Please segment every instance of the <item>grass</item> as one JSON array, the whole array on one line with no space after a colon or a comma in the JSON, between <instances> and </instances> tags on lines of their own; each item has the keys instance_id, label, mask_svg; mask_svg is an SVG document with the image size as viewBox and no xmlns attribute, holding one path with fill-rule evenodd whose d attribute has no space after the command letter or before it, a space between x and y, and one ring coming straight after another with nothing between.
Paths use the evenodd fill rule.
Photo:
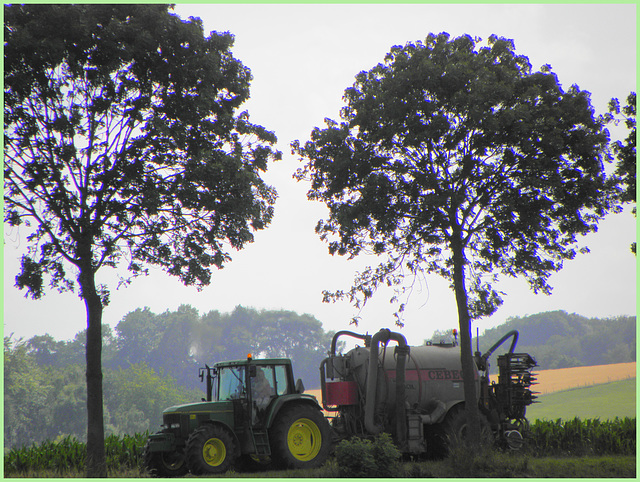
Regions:
<instances>
[{"instance_id":1,"label":"grass","mask_svg":"<svg viewBox=\"0 0 640 482\"><path fill-rule=\"evenodd\" d=\"M5 472L4 478L31 478L86 478L86 474L84 470L73 469L69 469L61 472L57 470L47 469L35 470L37 469L30 469L24 472L19 472L7 474ZM137 478L151 478L147 473L141 473L139 469L123 468L124 469L112 470L108 470L107 476L110 478L126 479Z\"/></svg>"},{"instance_id":2,"label":"grass","mask_svg":"<svg viewBox=\"0 0 640 482\"><path fill-rule=\"evenodd\" d=\"M532 457L526 454L518 454L498 452L491 452L472 457L449 459L434 461L406 461L401 464L394 478L554 478L636 478L636 457L622 455L566 457ZM256 472L229 471L217 476L203 476L195 478L245 478L249 479L288 478L300 479L313 478L338 479L341 475L335 459L331 459L323 466L316 469L290 470L268 470ZM71 470L62 472L50 470L30 470L23 473L5 474L5 478L84 478L86 474L77 470ZM149 475L136 469L109 470L108 477L122 479L149 478ZM195 477L189 474L188 478Z\"/></svg>"},{"instance_id":3,"label":"grass","mask_svg":"<svg viewBox=\"0 0 640 482\"><path fill-rule=\"evenodd\" d=\"M636 416L636 378L591 386L589 387L572 389L539 396L538 402L527 408L527 418L531 421L538 419L542 420L569 419L576 417L583 419L593 419L598 418L602 420L613 419L617 417L628 417L632 418Z\"/></svg>"},{"instance_id":4,"label":"grass","mask_svg":"<svg viewBox=\"0 0 640 482\"><path fill-rule=\"evenodd\" d=\"M466 459L463 464L449 459L438 461L409 461L402 464L394 478L466 478L470 477L487 478L636 478L636 456L570 457L549 457L535 458L522 454L518 455L497 452ZM335 459L331 459L323 467L316 469L283 471L243 472L230 471L220 476L202 476L208 478L246 478L250 479L277 478L318 478L335 479L340 478L338 468ZM84 474L73 470L65 474L43 471L32 471L26 474L22 474L10 477L39 478L47 477L66 478L83 478ZM149 476L134 469L109 472L109 478L145 478Z\"/></svg>"},{"instance_id":5,"label":"grass","mask_svg":"<svg viewBox=\"0 0 640 482\"><path fill-rule=\"evenodd\" d=\"M447 459L438 461L408 461L401 465L394 478L467 478L471 477L494 478L621 478L636 478L636 458L632 456L580 457L553 458L549 457L535 458L524 455L496 452L489 452L470 458ZM325 478L330 479L340 478L339 471L334 458L321 468L310 470L268 471L256 473L240 473L232 471L219 477L223 478Z\"/></svg>"},{"instance_id":6,"label":"grass","mask_svg":"<svg viewBox=\"0 0 640 482\"><path fill-rule=\"evenodd\" d=\"M636 478L636 457L632 456L604 456L602 457L550 458L531 459L530 463L532 475L538 478L554 478L558 477L571 478Z\"/></svg>"}]
</instances>

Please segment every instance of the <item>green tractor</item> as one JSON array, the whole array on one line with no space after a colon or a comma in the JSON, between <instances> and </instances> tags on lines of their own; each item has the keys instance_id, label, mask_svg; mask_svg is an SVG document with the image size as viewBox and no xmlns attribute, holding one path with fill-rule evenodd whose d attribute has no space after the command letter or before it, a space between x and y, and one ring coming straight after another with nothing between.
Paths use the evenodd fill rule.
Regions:
<instances>
[{"instance_id":1,"label":"green tractor","mask_svg":"<svg viewBox=\"0 0 640 482\"><path fill-rule=\"evenodd\" d=\"M249 355L246 360L222 362L200 369L200 379L206 382L206 399L201 402L171 407L164 410L162 431L150 436L144 450L144 464L152 475L162 477L183 476L189 471L195 475L219 474L225 472L240 461L243 465L272 464L284 468L309 468L321 466L327 458L331 445L331 430L315 397L304 393L301 379L294 384L291 360L282 358L254 360Z\"/></svg>"}]
</instances>

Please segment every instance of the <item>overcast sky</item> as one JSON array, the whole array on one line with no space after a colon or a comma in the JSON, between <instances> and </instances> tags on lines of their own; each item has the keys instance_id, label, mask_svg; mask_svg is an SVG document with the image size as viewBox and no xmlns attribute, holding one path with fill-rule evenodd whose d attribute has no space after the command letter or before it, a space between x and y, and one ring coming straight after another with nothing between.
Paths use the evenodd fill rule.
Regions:
<instances>
[{"instance_id":1,"label":"overcast sky","mask_svg":"<svg viewBox=\"0 0 640 482\"><path fill-rule=\"evenodd\" d=\"M419 343L435 330L457 327L455 299L446 282L432 276L414 290L405 314L405 328L395 328L389 292L379 292L362 312L358 329L348 323L357 312L348 303L322 304L322 290L348 289L356 272L377 260L363 258L352 261L330 256L314 232L315 223L327 213L323 205L305 200L308 185L294 181L292 175L301 164L288 147L293 140L307 141L313 126L322 126L326 116L337 120L343 91L352 85L355 75L380 63L391 46L424 39L430 33L468 34L486 39L492 34L514 39L517 53L528 56L534 69L549 63L566 90L572 83L592 93L592 104L598 113L604 113L610 97L624 99L636 86L636 5L581 5L461 5L210 5L180 5L175 9L181 17L201 16L206 31L228 31L235 35L234 55L253 71L252 98L245 106L254 122L276 132L284 159L272 165L264 178L279 192L274 221L268 229L256 234L254 243L233 255L233 261L214 275L210 286L201 291L186 287L157 269L148 277L135 280L129 287L115 290L115 276L105 269L99 278L113 287L110 304L104 311L104 322L115 327L126 313L147 305L154 313L177 309L180 304L190 304L203 313L213 310L228 312L238 305L263 309L283 309L315 315L327 330L348 329L372 333L385 326L405 333L411 345ZM597 233L582 240L592 251L565 264L565 269L551 277L553 295L533 295L524 280L504 280L499 287L507 293L504 304L493 317L477 322L481 332L512 317L559 309L593 318L636 314L636 258L628 251L637 227L629 208L624 213L607 217ZM13 285L20 254L26 243L16 231L5 232L4 269L4 333L26 338L47 332L57 339L70 339L86 326L83 302L75 295L50 292L40 301L27 300ZM613 132L616 137L626 136L625 130Z\"/></svg>"}]
</instances>

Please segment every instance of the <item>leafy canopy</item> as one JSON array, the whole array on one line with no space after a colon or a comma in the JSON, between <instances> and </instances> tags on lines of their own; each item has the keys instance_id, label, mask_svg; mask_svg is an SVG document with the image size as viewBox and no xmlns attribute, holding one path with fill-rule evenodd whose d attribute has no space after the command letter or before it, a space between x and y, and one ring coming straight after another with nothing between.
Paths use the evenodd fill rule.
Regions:
<instances>
[{"instance_id":1,"label":"leafy canopy","mask_svg":"<svg viewBox=\"0 0 640 482\"><path fill-rule=\"evenodd\" d=\"M620 177L624 189L621 193L621 200L624 202L630 202L635 203L636 199L636 92L631 92L627 97L625 105L621 107L619 100L615 98L610 101L609 106L609 118L618 124L620 115L624 120L625 127L628 129L628 134L624 141L619 140L613 143L613 151L618 161L615 174Z\"/></svg>"},{"instance_id":2,"label":"leafy canopy","mask_svg":"<svg viewBox=\"0 0 640 482\"><path fill-rule=\"evenodd\" d=\"M27 226L29 248L16 283L37 298L43 294L45 275L50 275L52 286L62 290L74 288L74 280L65 270L66 261L78 268L89 247L92 272L125 260L129 273L124 280L146 272L146 264L158 265L188 285L207 285L212 267L221 268L230 259L229 248L239 249L253 240L253 231L265 228L272 218L276 192L259 177L267 168L268 161L281 156L270 147L277 141L273 133L250 122L248 113L237 110L249 97L250 70L232 56L233 35L213 32L205 37L200 19L184 21L169 13L167 5L93 5L30 5L5 7L4 152L5 222L12 226ZM101 292L104 304L108 293L104 287Z\"/></svg>"},{"instance_id":3,"label":"leafy canopy","mask_svg":"<svg viewBox=\"0 0 640 482\"><path fill-rule=\"evenodd\" d=\"M499 274L526 277L534 291L549 293L548 277L578 252L577 237L595 230L599 219L611 208L614 189L603 171L608 137L603 120L594 115L589 93L574 86L564 91L548 64L533 72L527 57L516 54L513 41L492 35L484 46L470 35L452 39L445 33L426 37L426 41L392 47L382 63L357 75L353 86L346 89L340 123L326 118L326 128L315 128L308 143L293 142L292 149L307 162L296 174L297 180L310 180L309 198L327 203L330 217L318 223L316 230L329 244L329 252L353 257L363 252L386 255L386 261L359 274L349 292L325 292L326 300L347 297L358 306L365 303L379 285L401 286L406 279L426 272L439 274L454 283L454 250L461 252L470 298L469 308L472 319L490 314L502 303L501 294L491 287Z\"/></svg>"},{"instance_id":4,"label":"leafy canopy","mask_svg":"<svg viewBox=\"0 0 640 482\"><path fill-rule=\"evenodd\" d=\"M616 166L615 174L620 181L622 188L620 195L620 201L624 203L633 203L632 213L636 216L637 209L635 205L636 199L636 92L631 92L627 97L627 103L622 108L618 99L614 98L610 100L608 119L618 124L621 116L624 120L625 125L628 130L628 135L623 141L619 140L613 143L612 148L618 162ZM636 255L636 242L631 243L631 251Z\"/></svg>"}]
</instances>

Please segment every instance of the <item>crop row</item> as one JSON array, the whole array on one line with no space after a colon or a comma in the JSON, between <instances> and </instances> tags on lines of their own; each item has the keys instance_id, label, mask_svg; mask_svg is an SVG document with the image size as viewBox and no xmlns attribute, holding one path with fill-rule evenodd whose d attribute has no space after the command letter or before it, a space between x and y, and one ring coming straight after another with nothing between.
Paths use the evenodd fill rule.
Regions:
<instances>
[{"instance_id":1,"label":"crop row","mask_svg":"<svg viewBox=\"0 0 640 482\"><path fill-rule=\"evenodd\" d=\"M636 455L636 419L627 417L623 418L616 418L612 420L587 419L583 420L576 418L564 421L560 419L553 421L545 421L537 420L531 424L527 435L532 453L537 456L558 455L609 455L613 454L624 455Z\"/></svg>"},{"instance_id":2,"label":"crop row","mask_svg":"<svg viewBox=\"0 0 640 482\"><path fill-rule=\"evenodd\" d=\"M46 441L40 444L10 450L4 457L4 467L5 475L35 471L48 471L62 475L68 472L84 472L86 452L86 444L70 435L55 441ZM131 435L125 435L121 436L111 435L105 438L105 449L107 471L119 470L126 468L137 468L142 466L142 451L148 437L148 432Z\"/></svg>"},{"instance_id":3,"label":"crop row","mask_svg":"<svg viewBox=\"0 0 640 482\"><path fill-rule=\"evenodd\" d=\"M634 455L636 451L636 418L628 418L601 421L597 419L581 420L577 418L572 420L536 421L530 425L527 437L530 454L534 456L581 455ZM85 453L85 444L69 436L56 441L51 441L11 450L4 457L5 476L36 471L48 471L62 475L70 471L79 472L84 471ZM105 446L108 471L116 471L124 469L136 469L142 466L142 451L149 433L119 436L111 435L105 439Z\"/></svg>"}]
</instances>

